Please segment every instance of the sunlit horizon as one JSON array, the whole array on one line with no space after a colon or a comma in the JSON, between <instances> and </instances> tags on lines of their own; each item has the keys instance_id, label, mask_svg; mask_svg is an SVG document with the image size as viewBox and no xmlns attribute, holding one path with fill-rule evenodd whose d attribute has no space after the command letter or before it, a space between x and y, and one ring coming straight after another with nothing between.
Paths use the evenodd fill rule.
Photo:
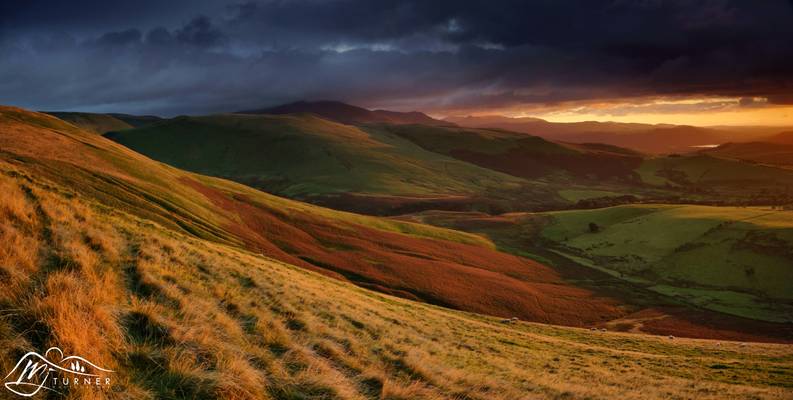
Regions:
<instances>
[{"instance_id":1,"label":"sunlit horizon","mask_svg":"<svg viewBox=\"0 0 793 400\"><path fill-rule=\"evenodd\" d=\"M716 126L793 127L793 105L781 105L769 104L765 98L720 98L711 98L638 100L634 101L628 100L607 102L541 106L534 106L527 109L525 105L496 109L451 111L442 116L499 116L513 118L537 118L556 123L597 122L686 125L703 127Z\"/></svg>"}]
</instances>

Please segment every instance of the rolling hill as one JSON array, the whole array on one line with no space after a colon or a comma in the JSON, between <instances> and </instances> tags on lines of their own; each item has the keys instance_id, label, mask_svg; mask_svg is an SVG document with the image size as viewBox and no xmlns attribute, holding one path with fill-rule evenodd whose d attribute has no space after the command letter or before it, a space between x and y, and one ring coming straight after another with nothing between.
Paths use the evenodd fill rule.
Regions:
<instances>
[{"instance_id":1,"label":"rolling hill","mask_svg":"<svg viewBox=\"0 0 793 400\"><path fill-rule=\"evenodd\" d=\"M132 125L120 119L108 114L87 113L77 112L45 112L62 120L73 124L84 129L100 135L112 131L119 131L132 128Z\"/></svg>"},{"instance_id":2,"label":"rolling hill","mask_svg":"<svg viewBox=\"0 0 793 400\"><path fill-rule=\"evenodd\" d=\"M339 209L376 214L399 214L423 209L480 210L495 212L566 206L572 202L558 192L573 187L612 193L630 191L635 194L651 196L664 191L663 187L644 187L635 170L642 164L643 156L633 151L602 144L564 144L508 131L420 125L378 124L348 125L307 114L266 115L227 114L202 117L179 117L137 129L108 133L109 138L160 161L199 173L227 178L277 194Z\"/></svg>"},{"instance_id":3,"label":"rolling hill","mask_svg":"<svg viewBox=\"0 0 793 400\"><path fill-rule=\"evenodd\" d=\"M476 312L563 324L584 325L607 316L614 317L625 313L618 301L567 284L558 273L542 264L495 251L489 241L475 235L423 225L334 211L270 195L233 182L188 173L151 160L109 140L54 118L6 107L2 114L3 133L0 138L3 157L28 166L35 174L74 189L74 195L96 198L104 204L153 221L166 227L201 238L237 246L295 265L390 294ZM571 305L584 303L592 312L582 313ZM538 296L545 297L554 292L558 293L540 302Z\"/></svg>"},{"instance_id":4,"label":"rolling hill","mask_svg":"<svg viewBox=\"0 0 793 400\"><path fill-rule=\"evenodd\" d=\"M497 252L489 240L452 230L436 230L425 225L407 225L395 220L361 216L319 208L265 194L235 183L179 171L149 160L132 162L127 158L140 156L113 143L119 153L109 158L123 167L121 174L148 177L147 182L157 182L157 187L133 188L132 193L158 194L152 200L179 215L177 227L205 238L234 243L280 260L387 293L455 308L502 316L517 315L525 319L576 325L584 325L619 319L649 307L668 303L668 299L656 296L644 302L638 302L634 287L612 291L596 277L581 289L582 269L553 269L539 263ZM754 325L737 329L735 321L726 321L723 328L707 332L707 337L752 337L756 340L775 336L775 327ZM94 193L116 193L118 188L104 186L109 182L127 187L129 183L106 178L88 178L82 174L69 183L76 186L77 179L84 182L81 187ZM343 132L334 132L330 137L346 134L356 134L354 143L361 143L364 132L314 117L300 116L298 120L332 125ZM269 118L291 121L292 116L231 116L234 122L244 121L258 127ZM82 167L100 168L102 164L82 156ZM106 148L111 142L99 137L92 138L103 142L92 143L90 148ZM189 125L185 131L195 139L201 132ZM152 217L165 224L172 221L155 212ZM73 175L60 168L57 173L61 179ZM113 202L129 203L131 199L114 196ZM686 328L687 334L703 332ZM583 303L590 311L581 313ZM145 208L136 212L153 213ZM672 320L683 318L670 314ZM206 220L217 221L207 226Z\"/></svg>"},{"instance_id":5,"label":"rolling hill","mask_svg":"<svg viewBox=\"0 0 793 400\"><path fill-rule=\"evenodd\" d=\"M427 151L409 141L374 128L362 128L330 121L308 114L286 115L244 115L227 114L203 117L180 117L137 129L111 133L106 136L117 142L153 158L181 168L204 174L227 178L281 195L321 203L345 203L348 210L369 209L374 212L397 212L409 204L476 203L477 195L529 186L525 180Z\"/></svg>"},{"instance_id":6,"label":"rolling hill","mask_svg":"<svg viewBox=\"0 0 793 400\"><path fill-rule=\"evenodd\" d=\"M701 153L720 158L733 159L762 164L785 167L793 167L793 144L788 144L769 142L748 142L746 143L726 143L715 148L701 151Z\"/></svg>"},{"instance_id":7,"label":"rolling hill","mask_svg":"<svg viewBox=\"0 0 793 400\"><path fill-rule=\"evenodd\" d=\"M120 120L134 127L139 127L158 122L164 118L152 115L137 115L118 113L111 113L106 115L108 115Z\"/></svg>"},{"instance_id":8,"label":"rolling hill","mask_svg":"<svg viewBox=\"0 0 793 400\"><path fill-rule=\"evenodd\" d=\"M611 205L639 201L708 203L713 204L793 204L793 191L785 189L793 183L792 171L747 164L741 161L700 155L647 156L634 151L606 144L553 142L539 137L504 130L411 124L372 123L350 125L332 121L310 114L261 115L240 114L223 114L203 117L178 117L135 129L108 133L107 137L157 160L191 171L229 179L276 194L337 209L377 215L395 215L433 209L497 213Z\"/></svg>"},{"instance_id":9,"label":"rolling hill","mask_svg":"<svg viewBox=\"0 0 793 400\"><path fill-rule=\"evenodd\" d=\"M635 179L633 170L641 164L643 157L638 153L612 146L597 144L566 144L553 142L537 137L507 131L491 129L476 129L452 127L431 127L419 125L389 125L382 128L396 135L405 138L430 151L458 159L493 170L528 179L552 178L564 174L574 178L600 181L612 179L631 182Z\"/></svg>"},{"instance_id":10,"label":"rolling hill","mask_svg":"<svg viewBox=\"0 0 793 400\"><path fill-rule=\"evenodd\" d=\"M543 260L550 265L572 263L604 272L616 278L695 306L750 319L786 323L789 331L793 326L793 287L791 283L793 256L793 212L767 208L714 207L690 205L659 205L645 204L586 210L576 210L540 213L518 213L495 216L430 212L413 216L413 220L484 234L496 243L502 250ZM626 321L621 321L625 329L632 329ZM654 319L651 323L665 323Z\"/></svg>"},{"instance_id":11,"label":"rolling hill","mask_svg":"<svg viewBox=\"0 0 793 400\"><path fill-rule=\"evenodd\" d=\"M140 399L170 398L365 399L515 399L531 392L536 399L581 396L641 396L648 399L681 396L784 399L789 393L792 354L788 346L705 341L597 332L529 323L503 324L492 318L453 311L374 293L233 247L201 240L85 199L65 197L66 188L8 176L19 168L2 160L0 203L4 220L2 242L26 245L2 248L3 278L1 300L16 312L0 320L0 367L8 371L20 352L56 344L71 354L79 354L112 370L113 392ZM78 256L71 264L51 266L48 254ZM90 386L71 388L70 395L78 399L97 396ZM22 296L30 288L39 288L38 297ZM54 235L36 236L24 232L45 232L49 226ZM616 367L623 369L619 376L610 372ZM87 237L87 244L73 238Z\"/></svg>"},{"instance_id":12,"label":"rolling hill","mask_svg":"<svg viewBox=\"0 0 793 400\"><path fill-rule=\"evenodd\" d=\"M140 127L160 121L162 118L156 116L146 115L141 116L136 115L113 113L106 114L98 113L76 112L44 112L89 131L99 134L104 134L108 132Z\"/></svg>"},{"instance_id":13,"label":"rolling hill","mask_svg":"<svg viewBox=\"0 0 793 400\"><path fill-rule=\"evenodd\" d=\"M272 115L295 114L313 114L328 120L353 125L377 123L402 124L447 125L451 123L432 118L421 112L399 112L384 110L371 110L337 101L299 101L297 102L268 108L240 111L241 114L263 114Z\"/></svg>"},{"instance_id":14,"label":"rolling hill","mask_svg":"<svg viewBox=\"0 0 793 400\"><path fill-rule=\"evenodd\" d=\"M637 171L640 175L643 182L651 185L675 188L693 199L699 198L716 204L757 205L781 205L793 203L793 175L786 169L715 157L705 153L686 156L655 157L645 160Z\"/></svg>"},{"instance_id":15,"label":"rolling hill","mask_svg":"<svg viewBox=\"0 0 793 400\"><path fill-rule=\"evenodd\" d=\"M599 290L594 286L583 289L575 284L579 271L554 270L541 263L495 251L492 241L476 235L424 225L334 211L269 195L236 183L185 172L151 160L113 142L53 118L8 107L3 113L4 132L0 141L5 156L26 163L36 174L73 189L76 194L97 199L105 204L178 231L221 243L238 246L279 260L386 293L460 309L501 316L517 316L529 320L581 326L621 318L648 305L634 303L630 297ZM263 118L291 118L243 116L257 126ZM336 128L351 134L348 126L335 124Z\"/></svg>"},{"instance_id":16,"label":"rolling hill","mask_svg":"<svg viewBox=\"0 0 793 400\"><path fill-rule=\"evenodd\" d=\"M686 153L696 150L696 146L716 145L728 142L756 140L767 135L766 129L724 129L662 124L658 125L631 123L599 122L552 123L538 118L514 118L495 116L469 117L449 117L444 120L462 126L478 128L497 128L530 134L552 140L579 143L603 143L632 149L641 152L651 154Z\"/></svg>"},{"instance_id":17,"label":"rolling hill","mask_svg":"<svg viewBox=\"0 0 793 400\"><path fill-rule=\"evenodd\" d=\"M790 170L752 164L700 154L660 156L647 156L619 147L603 144L575 144L551 142L538 137L502 130L449 127L429 127L417 125L386 125L383 129L413 142L425 149L483 167L526 179L531 182L543 182L560 196L579 207L590 208L589 202L596 206L611 205L615 202L659 201L668 202L701 202L713 204L771 204L776 205L793 203L793 174ZM546 198L547 205L559 207L551 198ZM602 205L597 200L602 197Z\"/></svg>"}]
</instances>

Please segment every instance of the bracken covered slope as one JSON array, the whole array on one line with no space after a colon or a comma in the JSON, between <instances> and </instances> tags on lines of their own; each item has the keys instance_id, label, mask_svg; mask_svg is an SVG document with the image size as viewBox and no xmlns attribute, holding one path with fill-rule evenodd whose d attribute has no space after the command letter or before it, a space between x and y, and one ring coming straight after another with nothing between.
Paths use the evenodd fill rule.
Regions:
<instances>
[{"instance_id":1,"label":"bracken covered slope","mask_svg":"<svg viewBox=\"0 0 793 400\"><path fill-rule=\"evenodd\" d=\"M627 313L616 301L568 284L553 270L537 262L495 251L491 242L479 236L423 225L333 211L269 195L235 183L185 172L148 159L100 136L94 135L49 116L7 108L0 113L2 159L23 166L34 174L73 188L77 196L93 198L104 204L197 237L237 246L292 264L388 293L470 311L538 321L581 326Z\"/></svg>"}]
</instances>

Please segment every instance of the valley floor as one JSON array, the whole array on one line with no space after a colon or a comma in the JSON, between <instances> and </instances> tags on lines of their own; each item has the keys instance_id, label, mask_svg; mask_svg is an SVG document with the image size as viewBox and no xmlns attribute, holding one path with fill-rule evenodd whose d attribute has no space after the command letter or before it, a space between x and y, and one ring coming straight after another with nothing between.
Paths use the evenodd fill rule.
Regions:
<instances>
[{"instance_id":1,"label":"valley floor","mask_svg":"<svg viewBox=\"0 0 793 400\"><path fill-rule=\"evenodd\" d=\"M595 325L623 331L641 332L703 338L793 343L793 289L791 285L793 258L793 213L769 207L720 207L676 204L636 204L596 209L493 215L483 213L432 211L402 216L397 219L426 223L478 234L493 241L501 251L534 259L552 267L571 283L632 306L634 312Z\"/></svg>"}]
</instances>

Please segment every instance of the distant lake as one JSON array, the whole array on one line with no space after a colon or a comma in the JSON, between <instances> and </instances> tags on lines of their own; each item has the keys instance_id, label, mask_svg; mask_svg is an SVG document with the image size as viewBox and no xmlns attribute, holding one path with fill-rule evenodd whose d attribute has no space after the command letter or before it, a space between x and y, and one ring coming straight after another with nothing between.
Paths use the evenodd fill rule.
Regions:
<instances>
[{"instance_id":1,"label":"distant lake","mask_svg":"<svg viewBox=\"0 0 793 400\"><path fill-rule=\"evenodd\" d=\"M720 144L708 144L704 145L695 145L689 147L696 148L715 148L720 146Z\"/></svg>"}]
</instances>

